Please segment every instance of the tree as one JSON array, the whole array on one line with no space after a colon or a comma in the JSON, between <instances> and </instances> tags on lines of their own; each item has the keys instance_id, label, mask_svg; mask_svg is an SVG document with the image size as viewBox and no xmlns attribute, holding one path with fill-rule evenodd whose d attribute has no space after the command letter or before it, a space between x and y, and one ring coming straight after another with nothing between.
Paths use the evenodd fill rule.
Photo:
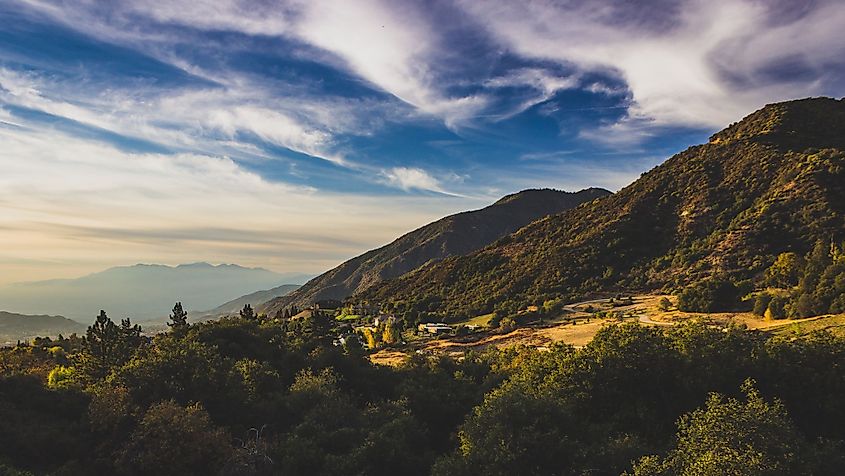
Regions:
<instances>
[{"instance_id":1,"label":"tree","mask_svg":"<svg viewBox=\"0 0 845 476\"><path fill-rule=\"evenodd\" d=\"M658 303L658 309L663 312L664 312L668 311L671 307L671 302L666 296L662 297Z\"/></svg>"},{"instance_id":2,"label":"tree","mask_svg":"<svg viewBox=\"0 0 845 476\"><path fill-rule=\"evenodd\" d=\"M764 316L773 297L768 293L762 292L756 295L753 309L753 313L758 316Z\"/></svg>"},{"instance_id":3,"label":"tree","mask_svg":"<svg viewBox=\"0 0 845 476\"><path fill-rule=\"evenodd\" d=\"M739 290L734 283L728 280L719 278L712 278L694 284L686 288L679 294L677 308L686 312L714 312L730 310L739 305Z\"/></svg>"},{"instance_id":4,"label":"tree","mask_svg":"<svg viewBox=\"0 0 845 476\"><path fill-rule=\"evenodd\" d=\"M771 286L781 288L790 288L797 285L799 280L803 264L800 257L794 252L788 252L786 253L781 253L776 259L772 266L767 269L764 274L765 283Z\"/></svg>"},{"instance_id":5,"label":"tree","mask_svg":"<svg viewBox=\"0 0 845 476\"><path fill-rule=\"evenodd\" d=\"M119 363L121 356L121 331L107 315L105 311L101 310L94 324L87 329L84 349L81 359L81 363L84 373L93 380L104 380L110 371Z\"/></svg>"},{"instance_id":6,"label":"tree","mask_svg":"<svg viewBox=\"0 0 845 476\"><path fill-rule=\"evenodd\" d=\"M455 454L438 462L431 474L441 476L482 474L500 476L582 474L573 470L573 464L579 450L576 438L570 432L573 427L562 407L549 398L527 395L511 384L489 393L468 418L458 433L459 447Z\"/></svg>"},{"instance_id":7,"label":"tree","mask_svg":"<svg viewBox=\"0 0 845 476\"><path fill-rule=\"evenodd\" d=\"M250 304L245 304L242 310L238 311L241 318L249 320L256 319L257 316L256 316L255 312Z\"/></svg>"},{"instance_id":8,"label":"tree","mask_svg":"<svg viewBox=\"0 0 845 476\"><path fill-rule=\"evenodd\" d=\"M129 317L121 320L121 324L119 328L118 364L122 364L129 360L136 349L142 345L144 341L142 334L142 329L140 325L132 325Z\"/></svg>"},{"instance_id":9,"label":"tree","mask_svg":"<svg viewBox=\"0 0 845 476\"><path fill-rule=\"evenodd\" d=\"M652 456L643 458L634 466L634 476L703 475L788 475L800 473L799 446L800 437L789 418L783 405L777 400L771 403L766 402L755 388L753 380L748 380L741 386L745 396L743 400L727 399L717 394L711 394L704 407L682 417L678 425L677 445L663 458Z\"/></svg>"},{"instance_id":10,"label":"tree","mask_svg":"<svg viewBox=\"0 0 845 476\"><path fill-rule=\"evenodd\" d=\"M382 336L382 340L385 344L390 345L396 344L400 341L401 337L401 328L398 321L394 318L390 318L385 322L383 331Z\"/></svg>"},{"instance_id":11,"label":"tree","mask_svg":"<svg viewBox=\"0 0 845 476\"><path fill-rule=\"evenodd\" d=\"M777 297L773 297L769 303L765 312L763 316L767 319L782 319L786 317L785 306L785 302L783 298Z\"/></svg>"},{"instance_id":12,"label":"tree","mask_svg":"<svg viewBox=\"0 0 845 476\"><path fill-rule=\"evenodd\" d=\"M125 474L138 475L199 475L216 474L233 452L227 435L220 429L215 428L206 412L199 404L183 407L172 401L164 401L150 407L124 447L119 455L117 464Z\"/></svg>"},{"instance_id":13,"label":"tree","mask_svg":"<svg viewBox=\"0 0 845 476\"><path fill-rule=\"evenodd\" d=\"M181 302L176 302L173 309L172 313L170 316L171 323L170 321L167 325L174 329L180 329L184 328L188 326L187 318L188 314L183 308Z\"/></svg>"}]
</instances>

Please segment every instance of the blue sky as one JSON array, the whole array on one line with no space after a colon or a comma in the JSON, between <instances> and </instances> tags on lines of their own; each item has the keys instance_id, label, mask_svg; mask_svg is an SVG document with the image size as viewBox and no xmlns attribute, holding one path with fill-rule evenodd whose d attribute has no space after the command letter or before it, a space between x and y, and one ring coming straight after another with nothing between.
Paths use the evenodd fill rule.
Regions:
<instances>
[{"instance_id":1,"label":"blue sky","mask_svg":"<svg viewBox=\"0 0 845 476\"><path fill-rule=\"evenodd\" d=\"M470 0L431 1L111 0L8 0L0 4L0 180L0 283L80 274L112 265L139 262L227 261L291 272L317 272L440 216L489 203L504 194L533 186L574 190L595 185L617 190L669 156L767 103L814 95L842 96L845 85L845 5L837 1L660 0L641 2Z\"/></svg>"}]
</instances>

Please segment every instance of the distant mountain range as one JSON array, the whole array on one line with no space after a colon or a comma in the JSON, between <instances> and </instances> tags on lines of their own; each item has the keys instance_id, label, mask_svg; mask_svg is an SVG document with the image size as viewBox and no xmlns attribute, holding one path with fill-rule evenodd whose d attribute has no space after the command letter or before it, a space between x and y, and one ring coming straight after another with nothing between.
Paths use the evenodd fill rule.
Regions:
<instances>
[{"instance_id":1,"label":"distant mountain range","mask_svg":"<svg viewBox=\"0 0 845 476\"><path fill-rule=\"evenodd\" d=\"M82 334L86 331L86 326L77 322L61 316L39 315L25 315L0 311L0 346L20 340L26 340L39 336L55 336L59 334L69 335L73 333Z\"/></svg>"},{"instance_id":2,"label":"distant mountain range","mask_svg":"<svg viewBox=\"0 0 845 476\"><path fill-rule=\"evenodd\" d=\"M224 316L236 314L240 311L248 304L256 309L261 305L269 301L279 297L285 296L299 288L301 285L294 285L286 284L267 290L257 291L229 301L213 309L205 311L193 312L189 313L190 320L202 320L218 318Z\"/></svg>"},{"instance_id":3,"label":"distant mountain range","mask_svg":"<svg viewBox=\"0 0 845 476\"><path fill-rule=\"evenodd\" d=\"M247 268L231 264L212 265L207 263L195 263L176 266L149 264L116 267L79 278L22 283L0 287L0 309L23 314L53 314L65 316L83 323L91 323L102 308L114 319L130 317L137 321L166 318L176 301L181 301L187 310L212 309L224 302L258 290L274 288L298 277L294 275L284 275L259 268Z\"/></svg>"},{"instance_id":4,"label":"distant mountain range","mask_svg":"<svg viewBox=\"0 0 845 476\"><path fill-rule=\"evenodd\" d=\"M296 291L266 304L260 309L270 315L293 305L301 308L323 299L342 299L365 290L385 280L400 276L425 264L473 252L522 227L533 221L550 214L557 213L610 194L606 189L589 188L578 192L565 192L547 189L539 190L527 190L507 196L486 208L451 215L406 234L389 244L356 257L313 279Z\"/></svg>"},{"instance_id":5,"label":"distant mountain range","mask_svg":"<svg viewBox=\"0 0 845 476\"><path fill-rule=\"evenodd\" d=\"M618 192L531 224L481 250L428 265L399 278L371 286L358 297L363 300L405 302L447 316L482 314L497 308L508 311L554 298L570 300L597 292L673 289L714 276L727 276L736 281L758 278L782 251L807 252L817 241L845 240L845 100L818 98L769 105L711 137L709 143L688 148Z\"/></svg>"}]
</instances>

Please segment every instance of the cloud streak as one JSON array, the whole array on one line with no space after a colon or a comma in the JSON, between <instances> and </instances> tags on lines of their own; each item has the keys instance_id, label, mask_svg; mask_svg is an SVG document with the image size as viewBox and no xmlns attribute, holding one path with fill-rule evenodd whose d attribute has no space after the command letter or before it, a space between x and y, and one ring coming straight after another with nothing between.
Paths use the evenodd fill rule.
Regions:
<instances>
[{"instance_id":1,"label":"cloud streak","mask_svg":"<svg viewBox=\"0 0 845 476\"><path fill-rule=\"evenodd\" d=\"M839 39L838 29L845 25L845 10L839 2L817 2L817 7L786 19L776 3L735 0L703 1L698 0L603 3L583 1L561 3L541 0L514 3L497 0L460 0L461 5L501 43L521 55L577 65L582 70L607 72L618 75L628 84L633 100L628 116L651 121L655 126L676 125L718 127L736 119L767 102L791 97L822 93L826 87L843 85L824 84L823 69L834 63L841 69L845 47ZM766 77L762 71L786 58L792 58L817 73L804 78Z\"/></svg>"},{"instance_id":2,"label":"cloud streak","mask_svg":"<svg viewBox=\"0 0 845 476\"><path fill-rule=\"evenodd\" d=\"M430 206L410 199L385 202L367 197L325 195L305 188L269 182L224 157L178 154L127 153L114 148L69 137L54 131L20 133L0 126L0 167L4 172L0 179L0 261L11 262L20 257L57 265L33 269L26 264L5 268L1 281L9 282L45 278L44 269L60 275L76 275L72 270L94 271L109 264L145 261L175 263L208 259L268 266L278 270L318 272L364 250L384 242L439 215ZM372 211L374 206L393 218L388 223Z\"/></svg>"},{"instance_id":3,"label":"cloud streak","mask_svg":"<svg viewBox=\"0 0 845 476\"><path fill-rule=\"evenodd\" d=\"M230 261L315 272L370 242L373 246L432 219L526 187L548 186L575 189L596 185L617 189L654 164L768 102L821 94L840 96L845 92L845 8L840 1L674 0L625 1L485 0L362 0L354 2L339 0L10 0L0 5L0 167L0 251L0 263L14 263L16 273L35 273L38 266L65 274L70 267L140 261Z\"/></svg>"}]
</instances>

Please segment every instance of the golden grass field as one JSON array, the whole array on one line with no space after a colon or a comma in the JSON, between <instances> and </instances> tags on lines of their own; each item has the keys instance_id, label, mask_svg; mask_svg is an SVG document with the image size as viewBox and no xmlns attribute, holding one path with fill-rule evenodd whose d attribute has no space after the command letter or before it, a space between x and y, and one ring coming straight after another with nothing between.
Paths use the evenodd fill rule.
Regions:
<instances>
[{"instance_id":1,"label":"golden grass field","mask_svg":"<svg viewBox=\"0 0 845 476\"><path fill-rule=\"evenodd\" d=\"M403 349L381 350L370 355L371 362L382 365L400 365L410 353L460 355L469 350L482 350L491 346L502 348L523 345L543 349L556 342L561 342L578 347L586 345L602 327L611 323L626 322L635 320L645 326L671 326L690 319L703 320L709 324L718 326L743 325L750 329L765 331L784 336L802 335L817 330L826 330L845 336L845 315L823 316L800 319L766 320L748 312L712 313L685 313L674 308L675 297L667 295L635 295L631 304L612 306L607 299L591 300L565 306L562 314L552 319L547 319L544 324L535 324L518 328L508 333L500 333L494 330L482 331L461 337L447 337L413 342ZM487 314L459 323L485 326L493 315ZM592 312L609 311L625 315L621 318L595 318ZM673 302L673 307L666 311L659 310L658 303L664 296Z\"/></svg>"}]
</instances>

